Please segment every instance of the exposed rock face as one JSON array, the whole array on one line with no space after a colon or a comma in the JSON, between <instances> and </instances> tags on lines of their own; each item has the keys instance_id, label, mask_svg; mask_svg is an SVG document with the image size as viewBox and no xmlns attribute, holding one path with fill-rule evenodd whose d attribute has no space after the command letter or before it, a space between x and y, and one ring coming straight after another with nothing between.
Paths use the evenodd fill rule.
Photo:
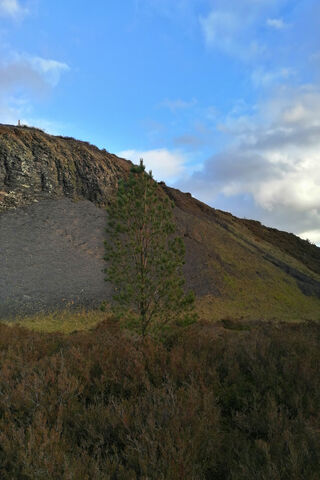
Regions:
<instances>
[{"instance_id":1,"label":"exposed rock face","mask_svg":"<svg viewBox=\"0 0 320 480\"><path fill-rule=\"evenodd\" d=\"M119 178L126 177L132 164L86 143L67 138L50 136L35 128L0 126L0 317L31 313L46 309L55 309L70 305L98 306L101 301L110 299L110 287L104 280L103 242L105 235L106 211L103 207L115 192ZM185 273L188 287L197 293L199 310L208 318L220 318L227 315L257 318L319 319L320 305L320 249L290 234L264 227L257 222L241 220L228 213L211 208L188 195L167 187L162 182L158 187L174 201L177 228L187 247Z\"/></svg>"},{"instance_id":2,"label":"exposed rock face","mask_svg":"<svg viewBox=\"0 0 320 480\"><path fill-rule=\"evenodd\" d=\"M45 198L54 198L65 197L77 199L84 198L94 202L99 205L104 205L116 187L118 179L124 176L130 167L128 162L88 144L88 143L76 141L71 138L53 137L45 134L40 130L21 127L0 126L0 210L27 205Z\"/></svg>"}]
</instances>

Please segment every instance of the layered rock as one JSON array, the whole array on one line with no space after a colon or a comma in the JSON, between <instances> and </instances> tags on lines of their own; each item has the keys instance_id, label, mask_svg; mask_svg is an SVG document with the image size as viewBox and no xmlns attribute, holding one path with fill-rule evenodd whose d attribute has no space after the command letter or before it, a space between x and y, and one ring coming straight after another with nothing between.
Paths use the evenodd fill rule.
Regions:
<instances>
[{"instance_id":1,"label":"layered rock","mask_svg":"<svg viewBox=\"0 0 320 480\"><path fill-rule=\"evenodd\" d=\"M56 137L44 134L41 130L24 127L13 127L1 125L0 130L0 209L5 210L29 204L47 198L58 198L65 197L74 199L85 198L101 206L106 204L108 199L116 187L119 178L123 177L129 169L129 162L119 158L105 151L102 151L86 142L76 141L72 138Z\"/></svg>"}]
</instances>

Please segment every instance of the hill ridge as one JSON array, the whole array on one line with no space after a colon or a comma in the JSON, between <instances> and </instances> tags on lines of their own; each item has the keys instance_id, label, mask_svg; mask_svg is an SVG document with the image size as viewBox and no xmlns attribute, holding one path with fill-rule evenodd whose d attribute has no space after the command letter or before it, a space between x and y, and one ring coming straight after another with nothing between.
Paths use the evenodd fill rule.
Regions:
<instances>
[{"instance_id":1,"label":"hill ridge","mask_svg":"<svg viewBox=\"0 0 320 480\"><path fill-rule=\"evenodd\" d=\"M103 208L115 192L119 178L127 176L132 163L86 142L67 137L49 135L35 128L0 125L0 233L2 274L0 278L0 316L68 305L96 305L111 293L103 281L103 241L106 212ZM184 237L187 250L185 270L188 287L193 288L197 294L199 311L206 317L219 318L226 315L253 317L255 312L260 317L301 317L313 319L320 317L320 249L289 233L266 227L254 220L239 219L231 214L211 207L192 197L190 193L183 193L160 182L159 187L175 202L175 215L179 234Z\"/></svg>"}]
</instances>

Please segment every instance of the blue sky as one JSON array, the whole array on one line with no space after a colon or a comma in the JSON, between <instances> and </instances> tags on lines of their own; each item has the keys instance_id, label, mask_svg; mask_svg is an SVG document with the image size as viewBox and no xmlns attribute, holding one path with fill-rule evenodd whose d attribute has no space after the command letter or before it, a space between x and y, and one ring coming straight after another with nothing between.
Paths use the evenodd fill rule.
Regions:
<instances>
[{"instance_id":1,"label":"blue sky","mask_svg":"<svg viewBox=\"0 0 320 480\"><path fill-rule=\"evenodd\" d=\"M142 156L156 178L192 194L212 206L230 211L238 216L260 219L264 224L291 231L320 244L320 2L315 0L115 0L87 2L83 0L0 0L0 122L16 124L19 118L25 123L43 128L50 133L74 136L136 161Z\"/></svg>"}]
</instances>

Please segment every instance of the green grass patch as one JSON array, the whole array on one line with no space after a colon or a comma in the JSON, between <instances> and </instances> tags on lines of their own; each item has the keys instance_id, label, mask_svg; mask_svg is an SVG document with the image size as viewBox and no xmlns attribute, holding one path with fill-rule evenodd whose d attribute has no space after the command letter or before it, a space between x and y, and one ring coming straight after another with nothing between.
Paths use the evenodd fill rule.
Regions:
<instances>
[{"instance_id":1,"label":"green grass patch","mask_svg":"<svg viewBox=\"0 0 320 480\"><path fill-rule=\"evenodd\" d=\"M82 309L77 311L65 310L48 313L40 313L29 316L17 318L13 321L8 321L2 322L8 325L17 325L22 326L32 331L50 333L58 332L66 334L69 334L76 331L83 331L91 329L104 320L110 317L110 313L99 310L88 310Z\"/></svg>"}]
</instances>

